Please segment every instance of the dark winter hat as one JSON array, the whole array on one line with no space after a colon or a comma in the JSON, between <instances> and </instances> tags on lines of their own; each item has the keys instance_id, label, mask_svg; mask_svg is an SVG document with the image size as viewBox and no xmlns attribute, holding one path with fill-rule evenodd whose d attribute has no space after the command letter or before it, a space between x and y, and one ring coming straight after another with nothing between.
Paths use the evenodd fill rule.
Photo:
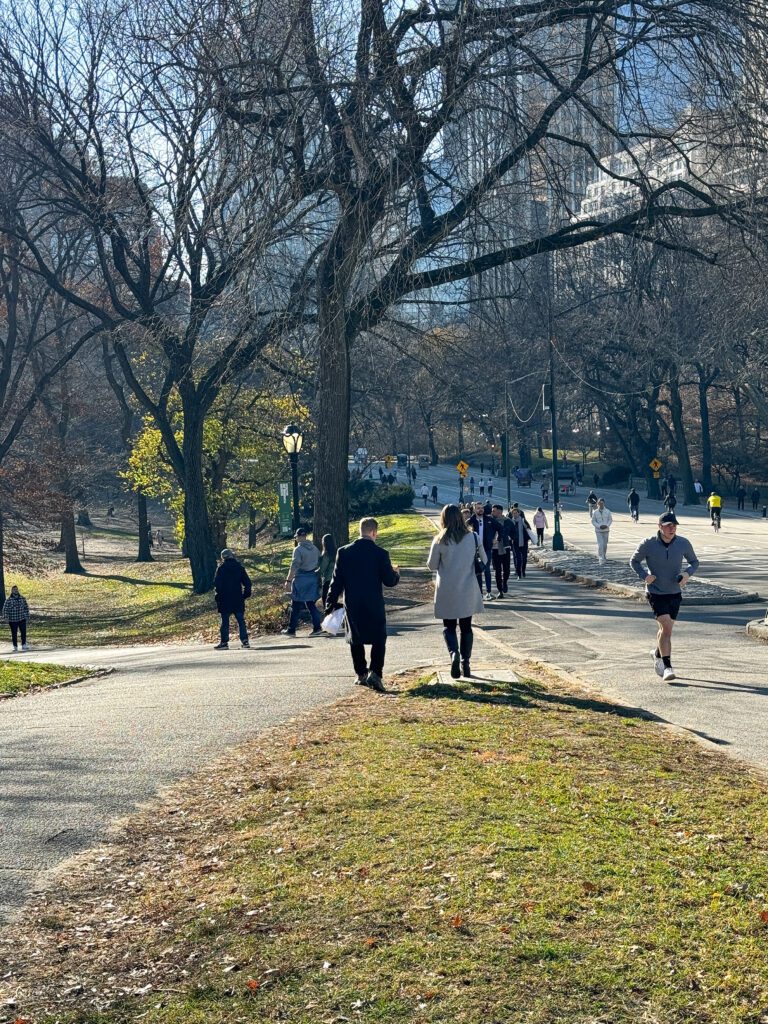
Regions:
<instances>
[{"instance_id":1,"label":"dark winter hat","mask_svg":"<svg viewBox=\"0 0 768 1024\"><path fill-rule=\"evenodd\" d=\"M230 558L235 558L234 552L230 548L226 548L221 551L220 557L223 560Z\"/></svg>"},{"instance_id":2,"label":"dark winter hat","mask_svg":"<svg viewBox=\"0 0 768 1024\"><path fill-rule=\"evenodd\" d=\"M307 529L303 528L299 528L295 531L294 538L307 537Z\"/></svg>"},{"instance_id":3,"label":"dark winter hat","mask_svg":"<svg viewBox=\"0 0 768 1024\"><path fill-rule=\"evenodd\" d=\"M671 524L678 525L678 521L675 515L669 512L662 514L659 518L658 523L661 527L661 525Z\"/></svg>"}]
</instances>

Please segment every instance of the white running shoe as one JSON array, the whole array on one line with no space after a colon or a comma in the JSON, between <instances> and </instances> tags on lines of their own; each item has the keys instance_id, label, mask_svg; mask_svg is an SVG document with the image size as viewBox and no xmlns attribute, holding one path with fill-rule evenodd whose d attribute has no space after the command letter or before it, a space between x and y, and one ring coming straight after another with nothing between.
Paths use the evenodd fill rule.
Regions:
<instances>
[{"instance_id":1,"label":"white running shoe","mask_svg":"<svg viewBox=\"0 0 768 1024\"><path fill-rule=\"evenodd\" d=\"M29 649L27 644L26 643L22 645L22 652L27 652Z\"/></svg>"},{"instance_id":2,"label":"white running shoe","mask_svg":"<svg viewBox=\"0 0 768 1024\"><path fill-rule=\"evenodd\" d=\"M491 592L487 592L485 595L485 600L488 601L494 600L494 596Z\"/></svg>"},{"instance_id":3,"label":"white running shoe","mask_svg":"<svg viewBox=\"0 0 768 1024\"><path fill-rule=\"evenodd\" d=\"M659 677L663 677L664 671L664 666L662 657L656 657L655 649L652 649L650 653L654 664L655 671Z\"/></svg>"},{"instance_id":4,"label":"white running shoe","mask_svg":"<svg viewBox=\"0 0 768 1024\"><path fill-rule=\"evenodd\" d=\"M667 668L664 668L663 675L663 681L670 682L676 679L675 671L670 667Z\"/></svg>"}]
</instances>

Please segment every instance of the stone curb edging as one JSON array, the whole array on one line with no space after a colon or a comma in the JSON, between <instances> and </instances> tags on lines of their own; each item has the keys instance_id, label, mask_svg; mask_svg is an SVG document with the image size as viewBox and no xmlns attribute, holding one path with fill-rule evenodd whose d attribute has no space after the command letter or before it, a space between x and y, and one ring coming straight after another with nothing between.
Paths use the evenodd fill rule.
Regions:
<instances>
[{"instance_id":1,"label":"stone curb edging","mask_svg":"<svg viewBox=\"0 0 768 1024\"><path fill-rule=\"evenodd\" d=\"M37 695L52 690L57 690L75 685L89 679L93 679L103 677L111 674L117 671L112 667L107 668L100 668L60 682L46 685L34 685L24 690L14 693L4 693L0 694L0 700L14 699L31 695Z\"/></svg>"},{"instance_id":2,"label":"stone curb edging","mask_svg":"<svg viewBox=\"0 0 768 1024\"><path fill-rule=\"evenodd\" d=\"M768 643L768 620L762 619L758 620L753 620L747 623L746 628L747 635L757 640Z\"/></svg>"},{"instance_id":3,"label":"stone curb edging","mask_svg":"<svg viewBox=\"0 0 768 1024\"><path fill-rule=\"evenodd\" d=\"M562 577L568 581L575 582L596 589L601 589L618 596L645 603L645 595L642 591L635 587L575 572L564 567L554 564L540 555L531 552L530 555L536 563L551 573ZM736 604L752 603L760 600L759 594L734 591L730 594L724 594L718 597L686 597L685 602L687 606L731 605Z\"/></svg>"}]
</instances>

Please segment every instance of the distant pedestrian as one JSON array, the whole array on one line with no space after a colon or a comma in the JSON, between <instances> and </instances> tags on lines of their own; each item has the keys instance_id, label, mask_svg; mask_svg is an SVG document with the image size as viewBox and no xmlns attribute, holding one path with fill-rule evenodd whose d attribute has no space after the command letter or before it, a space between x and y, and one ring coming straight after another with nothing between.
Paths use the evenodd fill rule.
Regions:
<instances>
[{"instance_id":1,"label":"distant pedestrian","mask_svg":"<svg viewBox=\"0 0 768 1024\"><path fill-rule=\"evenodd\" d=\"M632 520L636 523L639 522L639 513L640 495L633 486L627 496L627 502Z\"/></svg>"},{"instance_id":2,"label":"distant pedestrian","mask_svg":"<svg viewBox=\"0 0 768 1024\"><path fill-rule=\"evenodd\" d=\"M645 584L647 598L657 622L657 645L651 653L656 673L669 683L676 678L671 662L671 641L672 631L682 602L682 590L700 564L689 541L677 535L678 522L674 514L666 513L659 517L659 528L656 536L647 538L639 546L629 562L630 566ZM681 569L684 558L687 564L686 570Z\"/></svg>"},{"instance_id":3,"label":"distant pedestrian","mask_svg":"<svg viewBox=\"0 0 768 1024\"><path fill-rule=\"evenodd\" d=\"M668 493L672 494L676 494L677 481L673 474L669 474L667 480L667 485Z\"/></svg>"},{"instance_id":4,"label":"distant pedestrian","mask_svg":"<svg viewBox=\"0 0 768 1024\"><path fill-rule=\"evenodd\" d=\"M439 504L438 503L438 488L436 484L432 486L431 493L432 500L435 505Z\"/></svg>"},{"instance_id":5,"label":"distant pedestrian","mask_svg":"<svg viewBox=\"0 0 768 1024\"><path fill-rule=\"evenodd\" d=\"M697 496L701 496L704 492L703 484L698 478L694 480L694 490Z\"/></svg>"},{"instance_id":6,"label":"distant pedestrian","mask_svg":"<svg viewBox=\"0 0 768 1024\"><path fill-rule=\"evenodd\" d=\"M675 492L669 491L664 500L664 506L667 512L674 512L677 504L677 500Z\"/></svg>"},{"instance_id":7,"label":"distant pedestrian","mask_svg":"<svg viewBox=\"0 0 768 1024\"><path fill-rule=\"evenodd\" d=\"M146 529L146 533L147 541L149 548L153 548L154 542L154 534L151 522L147 521Z\"/></svg>"},{"instance_id":8,"label":"distant pedestrian","mask_svg":"<svg viewBox=\"0 0 768 1024\"><path fill-rule=\"evenodd\" d=\"M598 497L592 489L587 496L586 501L587 509L591 519L598 502Z\"/></svg>"},{"instance_id":9,"label":"distant pedestrian","mask_svg":"<svg viewBox=\"0 0 768 1024\"><path fill-rule=\"evenodd\" d=\"M312 626L311 636L322 636L321 617L316 603L320 595L318 570L320 555L317 548L308 538L306 529L298 528L294 536L295 545L290 568L285 584L291 590L291 613L288 626L281 632L285 635L294 636L302 613L305 609L310 615Z\"/></svg>"},{"instance_id":10,"label":"distant pedestrian","mask_svg":"<svg viewBox=\"0 0 768 1024\"><path fill-rule=\"evenodd\" d=\"M321 589L321 601L322 607L325 607L327 595L334 568L337 547L332 535L328 533L322 536L320 557L318 565L318 572Z\"/></svg>"},{"instance_id":11,"label":"distant pedestrian","mask_svg":"<svg viewBox=\"0 0 768 1024\"><path fill-rule=\"evenodd\" d=\"M480 471L481 477L484 476L485 468L485 466L484 462L481 462Z\"/></svg>"},{"instance_id":12,"label":"distant pedestrian","mask_svg":"<svg viewBox=\"0 0 768 1024\"><path fill-rule=\"evenodd\" d=\"M474 497L475 491L475 480L474 476L470 476L469 483L469 490L470 496Z\"/></svg>"},{"instance_id":13,"label":"distant pedestrian","mask_svg":"<svg viewBox=\"0 0 768 1024\"><path fill-rule=\"evenodd\" d=\"M593 477L593 486L597 488L600 484L600 479L599 474L595 473Z\"/></svg>"},{"instance_id":14,"label":"distant pedestrian","mask_svg":"<svg viewBox=\"0 0 768 1024\"><path fill-rule=\"evenodd\" d=\"M598 560L600 564L605 564L610 528L612 524L612 514L606 507L604 499L600 498L592 514L592 524L594 528L596 536Z\"/></svg>"},{"instance_id":15,"label":"distant pedestrian","mask_svg":"<svg viewBox=\"0 0 768 1024\"><path fill-rule=\"evenodd\" d=\"M509 518L505 516L501 505L494 504L491 511L490 526L493 538L492 557L496 580L497 590L497 599L502 599L508 591L508 581L510 573L511 544L510 533L511 524Z\"/></svg>"},{"instance_id":16,"label":"distant pedestrian","mask_svg":"<svg viewBox=\"0 0 768 1024\"><path fill-rule=\"evenodd\" d=\"M549 491L550 487L548 481L544 480L541 485L540 489L543 503L547 503L549 498Z\"/></svg>"},{"instance_id":17,"label":"distant pedestrian","mask_svg":"<svg viewBox=\"0 0 768 1024\"><path fill-rule=\"evenodd\" d=\"M451 658L451 678L471 677L470 659L473 645L472 616L483 612L483 598L475 583L476 562L486 563L487 555L476 533L468 528L455 504L443 507L440 520L441 530L432 542L427 562L427 567L435 573L434 617L443 621L443 635ZM457 624L461 634L457 638Z\"/></svg>"},{"instance_id":18,"label":"distant pedestrian","mask_svg":"<svg viewBox=\"0 0 768 1024\"><path fill-rule=\"evenodd\" d=\"M533 516L533 524L536 530L537 538L537 546L543 546L545 529L548 529L548 521L542 507L539 506Z\"/></svg>"},{"instance_id":19,"label":"distant pedestrian","mask_svg":"<svg viewBox=\"0 0 768 1024\"><path fill-rule=\"evenodd\" d=\"M27 625L30 615L27 601L20 593L18 586L14 585L11 589L10 595L4 603L2 614L3 619L9 624L14 653L18 653L18 641L20 636L21 644L21 649L24 653L28 650L27 639Z\"/></svg>"},{"instance_id":20,"label":"distant pedestrian","mask_svg":"<svg viewBox=\"0 0 768 1024\"><path fill-rule=\"evenodd\" d=\"M737 502L737 510L744 510L747 491L742 483L738 488L736 492Z\"/></svg>"},{"instance_id":21,"label":"distant pedestrian","mask_svg":"<svg viewBox=\"0 0 768 1024\"><path fill-rule=\"evenodd\" d=\"M115 505L111 504L108 506L107 513L107 517L109 518L113 518L114 516L114 506Z\"/></svg>"},{"instance_id":22,"label":"distant pedestrian","mask_svg":"<svg viewBox=\"0 0 768 1024\"><path fill-rule=\"evenodd\" d=\"M326 611L330 612L341 606L339 602L343 596L343 606L346 611L346 631L358 684L367 686L379 692L384 692L382 677L386 650L386 616L382 586L395 587L400 579L397 567L393 567L388 552L377 545L378 523L374 518L363 518L359 525L360 536L353 542L338 549L334 571L327 597ZM370 671L366 661L365 644L371 644Z\"/></svg>"},{"instance_id":23,"label":"distant pedestrian","mask_svg":"<svg viewBox=\"0 0 768 1024\"><path fill-rule=\"evenodd\" d=\"M485 494L485 480L482 476L479 481L479 494L482 498Z\"/></svg>"},{"instance_id":24,"label":"distant pedestrian","mask_svg":"<svg viewBox=\"0 0 768 1024\"><path fill-rule=\"evenodd\" d=\"M381 466L378 466L378 474L380 483L383 483L384 474Z\"/></svg>"},{"instance_id":25,"label":"distant pedestrian","mask_svg":"<svg viewBox=\"0 0 768 1024\"><path fill-rule=\"evenodd\" d=\"M421 491L421 495L423 499L425 509L427 507L429 495L429 490L428 486L426 482L422 484Z\"/></svg>"},{"instance_id":26,"label":"distant pedestrian","mask_svg":"<svg viewBox=\"0 0 768 1024\"><path fill-rule=\"evenodd\" d=\"M162 549L162 545L164 540L164 535L162 530L158 528L155 534L155 544L158 549Z\"/></svg>"},{"instance_id":27,"label":"distant pedestrian","mask_svg":"<svg viewBox=\"0 0 768 1024\"><path fill-rule=\"evenodd\" d=\"M244 567L236 558L232 550L225 547L221 553L221 563L217 570L214 581L216 604L221 618L220 629L220 642L214 649L219 650L227 650L229 640L230 616L234 615L238 626L241 644L245 648L250 647L245 618L245 600L251 597L252 589L251 581Z\"/></svg>"},{"instance_id":28,"label":"distant pedestrian","mask_svg":"<svg viewBox=\"0 0 768 1024\"><path fill-rule=\"evenodd\" d=\"M660 481L660 487L662 502L666 497L669 490L668 479L664 476Z\"/></svg>"},{"instance_id":29,"label":"distant pedestrian","mask_svg":"<svg viewBox=\"0 0 768 1024\"><path fill-rule=\"evenodd\" d=\"M752 507L754 511L758 510L760 498L760 491L758 487L756 487L752 490L751 495Z\"/></svg>"},{"instance_id":30,"label":"distant pedestrian","mask_svg":"<svg viewBox=\"0 0 768 1024\"><path fill-rule=\"evenodd\" d=\"M486 483L487 493L488 497L492 497L493 491L493 478L488 476Z\"/></svg>"}]
</instances>

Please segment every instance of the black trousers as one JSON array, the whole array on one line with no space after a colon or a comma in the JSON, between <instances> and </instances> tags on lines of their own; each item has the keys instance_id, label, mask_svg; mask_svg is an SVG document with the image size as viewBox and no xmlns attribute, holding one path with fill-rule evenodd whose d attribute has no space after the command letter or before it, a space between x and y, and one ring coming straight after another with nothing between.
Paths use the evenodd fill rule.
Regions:
<instances>
[{"instance_id":1,"label":"black trousers","mask_svg":"<svg viewBox=\"0 0 768 1024\"><path fill-rule=\"evenodd\" d=\"M386 646L386 634L371 644L370 661L370 671L382 677L385 658ZM355 673L359 676L366 675L369 670L366 660L365 645L352 643L350 649Z\"/></svg>"},{"instance_id":2,"label":"black trousers","mask_svg":"<svg viewBox=\"0 0 768 1024\"><path fill-rule=\"evenodd\" d=\"M544 536L545 528L543 527L536 527L537 537L537 541L539 546L543 545Z\"/></svg>"},{"instance_id":3,"label":"black trousers","mask_svg":"<svg viewBox=\"0 0 768 1024\"><path fill-rule=\"evenodd\" d=\"M493 550L492 556L497 588L499 592L504 593L508 588L508 581L510 573L510 550L505 550L501 555L497 550Z\"/></svg>"},{"instance_id":4,"label":"black trousers","mask_svg":"<svg viewBox=\"0 0 768 1024\"><path fill-rule=\"evenodd\" d=\"M515 573L518 578L525 576L527 566L528 550L528 545L522 546L513 546L512 551L514 559Z\"/></svg>"},{"instance_id":5,"label":"black trousers","mask_svg":"<svg viewBox=\"0 0 768 1024\"><path fill-rule=\"evenodd\" d=\"M26 620L22 620L18 622L9 622L12 636L12 643L15 648L18 644L18 633L20 633L22 645L26 643Z\"/></svg>"}]
</instances>

